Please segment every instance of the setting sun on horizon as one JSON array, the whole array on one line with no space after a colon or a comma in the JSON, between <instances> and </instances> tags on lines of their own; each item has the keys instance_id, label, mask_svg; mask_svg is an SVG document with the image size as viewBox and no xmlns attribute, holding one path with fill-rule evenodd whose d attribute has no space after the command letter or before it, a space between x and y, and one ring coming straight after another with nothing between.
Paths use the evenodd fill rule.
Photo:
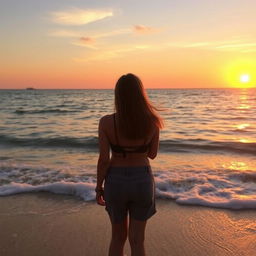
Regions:
<instances>
[{"instance_id":1,"label":"setting sun on horizon","mask_svg":"<svg viewBox=\"0 0 256 256\"><path fill-rule=\"evenodd\" d=\"M255 77L256 71L256 62L247 57L246 59L239 59L231 61L226 66L223 70L224 70L223 74L223 78L225 79L227 84L230 85L227 87L240 88L251 88L255 87L256 83Z\"/></svg>"},{"instance_id":2,"label":"setting sun on horizon","mask_svg":"<svg viewBox=\"0 0 256 256\"><path fill-rule=\"evenodd\" d=\"M256 85L254 77L250 74L241 74L240 76L241 88L251 88L255 87L255 83Z\"/></svg>"},{"instance_id":3,"label":"setting sun on horizon","mask_svg":"<svg viewBox=\"0 0 256 256\"><path fill-rule=\"evenodd\" d=\"M241 76L240 74L240 81L243 83L248 83L250 80L250 75L246 74L242 74Z\"/></svg>"},{"instance_id":4,"label":"setting sun on horizon","mask_svg":"<svg viewBox=\"0 0 256 256\"><path fill-rule=\"evenodd\" d=\"M39 89L68 88L113 88L116 79L123 74L130 72L141 76L146 88L251 88L256 87L255 72L256 68L256 43L255 28L256 20L255 16L256 2L252 0L238 1L223 1L213 2L209 0L180 1L176 0L172 1L163 0L150 2L146 1L89 1L85 0L65 1L58 0L53 2L48 0L42 2L29 0L20 1L19 0L0 2L1 28L0 62L1 68L0 89L22 89L28 87L34 87Z\"/></svg>"}]
</instances>

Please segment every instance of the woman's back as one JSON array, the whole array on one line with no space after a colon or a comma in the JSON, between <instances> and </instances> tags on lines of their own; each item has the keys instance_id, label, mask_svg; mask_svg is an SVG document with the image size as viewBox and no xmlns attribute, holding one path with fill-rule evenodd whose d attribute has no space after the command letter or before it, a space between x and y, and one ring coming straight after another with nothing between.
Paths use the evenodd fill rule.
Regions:
<instances>
[{"instance_id":1,"label":"woman's back","mask_svg":"<svg viewBox=\"0 0 256 256\"><path fill-rule=\"evenodd\" d=\"M112 154L110 162L110 166L148 166L149 162L148 158L154 158L154 156L157 152L158 147L158 143L159 129L156 127L152 127L149 133L144 136L146 137L139 139L135 139L131 140L122 135L120 128L118 124L118 117L114 114L104 116L101 120L104 131L109 141L109 143L112 149ZM119 148L122 150L114 150Z\"/></svg>"}]
</instances>

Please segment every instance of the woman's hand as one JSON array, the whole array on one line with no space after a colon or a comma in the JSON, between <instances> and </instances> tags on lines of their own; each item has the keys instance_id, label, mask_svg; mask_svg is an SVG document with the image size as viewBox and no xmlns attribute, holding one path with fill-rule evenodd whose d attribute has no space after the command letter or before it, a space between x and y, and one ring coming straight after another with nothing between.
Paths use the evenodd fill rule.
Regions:
<instances>
[{"instance_id":1,"label":"woman's hand","mask_svg":"<svg viewBox=\"0 0 256 256\"><path fill-rule=\"evenodd\" d=\"M104 190L103 189L101 190L97 190L96 193L96 200L99 205L104 206L105 206L104 194Z\"/></svg>"}]
</instances>

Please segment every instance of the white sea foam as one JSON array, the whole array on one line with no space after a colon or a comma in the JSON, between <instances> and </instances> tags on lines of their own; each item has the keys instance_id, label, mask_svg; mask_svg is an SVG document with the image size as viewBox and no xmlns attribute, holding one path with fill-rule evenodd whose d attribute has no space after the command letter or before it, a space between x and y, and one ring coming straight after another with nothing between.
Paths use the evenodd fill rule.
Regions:
<instances>
[{"instance_id":1,"label":"white sea foam","mask_svg":"<svg viewBox=\"0 0 256 256\"><path fill-rule=\"evenodd\" d=\"M154 172L156 187L156 197L175 200L178 203L182 204L199 205L213 207L233 209L256 209L256 173L252 171L222 171L210 170L206 171L185 170L181 171L160 171ZM0 187L0 196L6 196L19 193L45 191L60 194L64 194L73 195L81 198L86 201L90 201L95 199L95 194L94 190L96 182L95 176L87 174L81 173L72 174L66 170L59 170L47 168L16 165L2 165L0 169L0 180L2 185Z\"/></svg>"},{"instance_id":2,"label":"white sea foam","mask_svg":"<svg viewBox=\"0 0 256 256\"><path fill-rule=\"evenodd\" d=\"M90 201L94 199L95 198L95 194L94 190L95 186L95 183L91 182L80 182L76 183L72 182L67 182L61 181L63 182L58 182L50 184L39 185L35 185L16 183L12 182L11 184L5 185L0 187L0 196L6 196L14 194L29 192L39 192L43 191L46 192L50 192L58 194L62 194L73 195L79 197L80 197L86 201Z\"/></svg>"},{"instance_id":3,"label":"white sea foam","mask_svg":"<svg viewBox=\"0 0 256 256\"><path fill-rule=\"evenodd\" d=\"M235 174L221 173L212 174L211 172L198 173L186 172L185 176L180 174L164 173L158 173L155 178L156 184L156 194L158 198L174 199L178 203L184 204L199 205L213 207L235 209L256 209L256 173L250 171L241 173L237 171Z\"/></svg>"}]
</instances>

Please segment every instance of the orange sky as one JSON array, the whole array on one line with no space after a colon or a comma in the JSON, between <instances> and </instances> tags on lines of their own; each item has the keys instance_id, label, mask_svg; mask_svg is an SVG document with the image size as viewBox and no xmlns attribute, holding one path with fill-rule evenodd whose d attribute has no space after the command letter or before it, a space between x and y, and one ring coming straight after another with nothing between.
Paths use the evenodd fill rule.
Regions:
<instances>
[{"instance_id":1,"label":"orange sky","mask_svg":"<svg viewBox=\"0 0 256 256\"><path fill-rule=\"evenodd\" d=\"M254 11L256 7L256 1L250 0L238 1L234 0L220 1L203 0L183 1L173 1L161 0L150 3L144 0L140 1L95 1L75 0L71 2L58 0L53 2L48 0L43 2L29 0L0 2L1 28L0 89L33 87L40 88L112 88L120 75L130 72L136 73L143 81L146 88L203 88L226 87L254 87L256 83L256 37L255 33L256 17ZM247 75L249 81L241 81L242 75Z\"/></svg>"}]
</instances>

